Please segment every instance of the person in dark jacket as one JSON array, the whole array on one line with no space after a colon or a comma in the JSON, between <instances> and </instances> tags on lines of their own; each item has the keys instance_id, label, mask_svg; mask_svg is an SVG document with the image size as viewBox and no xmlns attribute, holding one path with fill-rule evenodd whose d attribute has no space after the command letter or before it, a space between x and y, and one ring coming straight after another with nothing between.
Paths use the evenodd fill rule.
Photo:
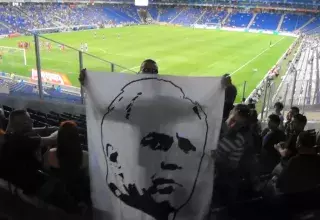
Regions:
<instances>
[{"instance_id":1,"label":"person in dark jacket","mask_svg":"<svg viewBox=\"0 0 320 220\"><path fill-rule=\"evenodd\" d=\"M291 129L291 124L293 120L293 117L299 114L299 108L294 106L293 106L288 113L286 119L287 117L287 120L285 124L284 123L284 127L286 135L292 132Z\"/></svg>"},{"instance_id":2,"label":"person in dark jacket","mask_svg":"<svg viewBox=\"0 0 320 220\"><path fill-rule=\"evenodd\" d=\"M279 126L281 122L281 120L278 115L274 114L273 114L268 117L268 128L269 130L267 134L263 137L261 153L260 164L261 169L260 172L263 173L271 173L275 166L280 162L280 158L281 158L279 153L274 147L274 145L279 144L277 143L285 141L285 136L284 132L279 129Z\"/></svg>"},{"instance_id":3,"label":"person in dark jacket","mask_svg":"<svg viewBox=\"0 0 320 220\"><path fill-rule=\"evenodd\" d=\"M300 133L297 139L297 148L298 154L290 159L287 166L283 169L278 177L276 182L276 186L280 192L287 193L292 193L306 191L311 189L315 189L320 182L320 175L319 171L320 163L320 157L315 149L316 141L315 133L313 132L305 131Z\"/></svg>"},{"instance_id":4,"label":"person in dark jacket","mask_svg":"<svg viewBox=\"0 0 320 220\"><path fill-rule=\"evenodd\" d=\"M237 95L237 91L236 87L232 84L232 82L230 74L224 74L223 76L225 88L225 100L224 105L223 118L226 120L228 117L230 113L234 106L234 102Z\"/></svg>"}]
</instances>

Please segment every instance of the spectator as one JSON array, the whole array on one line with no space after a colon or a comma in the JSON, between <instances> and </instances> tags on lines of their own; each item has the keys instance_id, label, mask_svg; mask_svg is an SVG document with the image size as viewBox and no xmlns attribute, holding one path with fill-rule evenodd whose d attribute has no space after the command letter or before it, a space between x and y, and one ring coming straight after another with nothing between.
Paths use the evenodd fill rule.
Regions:
<instances>
[{"instance_id":1,"label":"spectator","mask_svg":"<svg viewBox=\"0 0 320 220\"><path fill-rule=\"evenodd\" d=\"M83 161L84 153L87 157L87 152L83 152L81 149L80 139L76 123L71 121L67 121L62 123L58 131L57 148L53 148L49 150L47 155L49 169L50 169L62 176L69 177L73 174L77 173L84 167L88 167L88 161L86 157Z\"/></svg>"},{"instance_id":2,"label":"spectator","mask_svg":"<svg viewBox=\"0 0 320 220\"><path fill-rule=\"evenodd\" d=\"M287 166L283 169L278 178L276 182L276 187L282 192L287 193L291 193L304 191L312 189L315 189L320 182L320 174L318 169L320 166L320 158L317 154L315 147L316 141L315 133L306 131L299 133L297 141L297 146L298 154L290 159Z\"/></svg>"},{"instance_id":3,"label":"spectator","mask_svg":"<svg viewBox=\"0 0 320 220\"><path fill-rule=\"evenodd\" d=\"M298 135L303 131L307 123L307 118L304 116L300 114L297 114L293 116L293 118L290 129L291 133L288 133L287 136L287 140L285 146L285 148L289 150L293 154L297 153L296 152L296 143Z\"/></svg>"},{"instance_id":4,"label":"spectator","mask_svg":"<svg viewBox=\"0 0 320 220\"><path fill-rule=\"evenodd\" d=\"M279 125L281 130L284 129L284 118L281 112L282 112L282 111L284 107L282 103L280 102L276 102L274 106L275 110L275 114L279 116L280 120L280 125Z\"/></svg>"},{"instance_id":5,"label":"spectator","mask_svg":"<svg viewBox=\"0 0 320 220\"><path fill-rule=\"evenodd\" d=\"M225 168L222 170L232 170L236 169L239 161L243 152L243 145L245 141L244 137L244 133L249 132L249 120L250 112L249 108L245 105L239 104L230 112L230 115L226 122L227 127L227 131L223 132L217 148L216 155L216 163ZM227 143L229 141L232 143Z\"/></svg>"},{"instance_id":6,"label":"spectator","mask_svg":"<svg viewBox=\"0 0 320 220\"><path fill-rule=\"evenodd\" d=\"M279 143L285 141L285 136L284 132L279 129L279 126L281 122L281 120L278 115L274 114L273 114L268 117L268 127L269 131L268 132L263 138L262 145L260 162L261 164L261 172L264 173L271 173L272 171L275 167L280 161L280 155L278 151L274 148L274 145Z\"/></svg>"},{"instance_id":7,"label":"spectator","mask_svg":"<svg viewBox=\"0 0 320 220\"><path fill-rule=\"evenodd\" d=\"M1 107L0 110L0 130L4 131L5 130L7 125L5 124L7 124L6 119L4 112L4 111Z\"/></svg>"},{"instance_id":8,"label":"spectator","mask_svg":"<svg viewBox=\"0 0 320 220\"><path fill-rule=\"evenodd\" d=\"M254 110L255 108L256 110L256 104L254 100L252 99L254 98L249 98L248 105L249 108Z\"/></svg>"},{"instance_id":9,"label":"spectator","mask_svg":"<svg viewBox=\"0 0 320 220\"><path fill-rule=\"evenodd\" d=\"M252 189L255 179L259 171L258 166L259 165L258 161L257 154L259 154L261 150L261 142L262 142L260 134L261 134L261 127L260 123L257 118L258 116L257 111L253 109L250 109L249 118L248 122L250 130L246 133L245 138L244 151L239 163L239 167L237 172L243 181L242 181L241 185L247 189Z\"/></svg>"},{"instance_id":10,"label":"spectator","mask_svg":"<svg viewBox=\"0 0 320 220\"><path fill-rule=\"evenodd\" d=\"M48 137L39 137L41 136L32 137L25 135L32 131L32 124L33 122L28 113L24 110L13 110L9 117L9 127L8 131L4 136L4 143L0 150L0 176L23 189L27 193L35 193L39 186L43 184L43 180L37 175L40 168L41 170L41 160L40 151L42 147L50 146L56 144L57 132L53 133Z\"/></svg>"},{"instance_id":11,"label":"spectator","mask_svg":"<svg viewBox=\"0 0 320 220\"><path fill-rule=\"evenodd\" d=\"M261 135L261 125L258 119L258 114L256 110L254 109L250 109L250 115L249 119L250 125L250 131L252 135L253 145L256 153L260 153L262 140ZM250 108L249 104L248 107Z\"/></svg>"},{"instance_id":12,"label":"spectator","mask_svg":"<svg viewBox=\"0 0 320 220\"><path fill-rule=\"evenodd\" d=\"M281 163L278 164L272 172L278 174L287 164L290 158L291 158L297 154L297 149L296 147L297 139L299 135L304 129L307 122L307 118L300 114L298 114L293 117L293 120L291 124L291 133L287 135L286 140L285 142L281 142L276 145L275 144L275 149L279 152L282 158L281 159Z\"/></svg>"},{"instance_id":13,"label":"spectator","mask_svg":"<svg viewBox=\"0 0 320 220\"><path fill-rule=\"evenodd\" d=\"M57 146L58 147L50 149L44 156L45 164L44 166L49 173L54 176L61 180L65 185L67 190L78 202L82 201L89 202L90 200L90 191L88 169L88 154L86 151L82 151L80 142L80 138L77 127L76 123L71 121L67 121L62 123L58 131Z\"/></svg>"},{"instance_id":14,"label":"spectator","mask_svg":"<svg viewBox=\"0 0 320 220\"><path fill-rule=\"evenodd\" d=\"M139 74L158 74L158 68L157 64L154 60L150 59L147 59L142 62L140 69ZM87 72L87 70L86 69L82 69L80 73L79 78L78 78L81 85L84 86L85 84L85 80Z\"/></svg>"},{"instance_id":15,"label":"spectator","mask_svg":"<svg viewBox=\"0 0 320 220\"><path fill-rule=\"evenodd\" d=\"M291 133L291 125L292 119L295 115L299 114L299 108L297 107L291 107L291 108L287 115L287 120L284 126L285 132L288 136L289 133Z\"/></svg>"},{"instance_id":16,"label":"spectator","mask_svg":"<svg viewBox=\"0 0 320 220\"><path fill-rule=\"evenodd\" d=\"M224 105L223 118L226 119L228 118L230 112L233 108L234 106L234 102L237 95L237 91L236 87L232 84L232 82L230 74L224 74L223 77L224 82L222 83L226 86L225 91L225 101Z\"/></svg>"},{"instance_id":17,"label":"spectator","mask_svg":"<svg viewBox=\"0 0 320 220\"><path fill-rule=\"evenodd\" d=\"M139 74L158 74L158 68L157 64L154 60L150 59L146 59L148 60L144 60L141 65L140 69Z\"/></svg>"},{"instance_id":18,"label":"spectator","mask_svg":"<svg viewBox=\"0 0 320 220\"><path fill-rule=\"evenodd\" d=\"M222 131L221 138L220 138L216 152L213 152L213 156L215 160L217 169L216 170L217 173L216 178L215 189L218 193L216 198L218 203L227 203L234 200L237 193L237 189L240 176L237 172L239 167L239 163L242 156L245 150L247 139L249 135L249 116L250 112L248 107L245 105L239 104L230 112L230 116L226 121L226 131Z\"/></svg>"}]
</instances>

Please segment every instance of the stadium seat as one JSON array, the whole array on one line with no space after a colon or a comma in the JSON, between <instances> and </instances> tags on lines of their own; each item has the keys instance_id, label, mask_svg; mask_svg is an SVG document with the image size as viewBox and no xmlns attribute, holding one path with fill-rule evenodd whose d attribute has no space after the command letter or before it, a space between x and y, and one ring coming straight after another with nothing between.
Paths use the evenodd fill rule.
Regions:
<instances>
[{"instance_id":1,"label":"stadium seat","mask_svg":"<svg viewBox=\"0 0 320 220\"><path fill-rule=\"evenodd\" d=\"M230 16L226 25L232 27L237 27L246 28L251 20L253 16L253 14L251 13L235 13L231 15Z\"/></svg>"}]
</instances>

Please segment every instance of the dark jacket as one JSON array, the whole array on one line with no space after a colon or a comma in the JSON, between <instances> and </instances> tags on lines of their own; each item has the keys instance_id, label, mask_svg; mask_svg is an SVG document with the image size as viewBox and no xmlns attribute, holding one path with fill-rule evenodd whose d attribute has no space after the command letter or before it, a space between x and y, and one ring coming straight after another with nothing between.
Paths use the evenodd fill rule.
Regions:
<instances>
[{"instance_id":1,"label":"dark jacket","mask_svg":"<svg viewBox=\"0 0 320 220\"><path fill-rule=\"evenodd\" d=\"M286 167L284 167L279 176L276 182L276 187L282 192L287 193L291 193L304 191L316 188L319 183L320 185L320 174L319 170L320 164L320 157L317 155L308 155L298 154L290 159Z\"/></svg>"}]
</instances>

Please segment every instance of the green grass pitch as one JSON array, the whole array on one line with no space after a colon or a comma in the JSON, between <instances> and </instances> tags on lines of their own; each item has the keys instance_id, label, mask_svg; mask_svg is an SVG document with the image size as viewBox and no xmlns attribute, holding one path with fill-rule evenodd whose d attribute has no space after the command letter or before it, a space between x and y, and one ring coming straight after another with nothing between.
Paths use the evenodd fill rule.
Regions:
<instances>
[{"instance_id":1,"label":"green grass pitch","mask_svg":"<svg viewBox=\"0 0 320 220\"><path fill-rule=\"evenodd\" d=\"M142 60L150 57L158 62L160 74L171 75L196 76L219 76L228 72L233 74L232 79L238 90L238 102L242 94L243 81L247 81L246 96L252 91L268 71L294 41L294 37L238 32L231 32L215 30L196 29L181 27L157 26L134 26L126 27L84 31L50 34L43 36L79 49L81 43L88 43L88 53L138 72ZM60 51L57 44L52 43L53 50L49 52L45 49L41 49L41 67L46 70L50 70L66 74L73 85L78 87L79 57L78 52L68 48L64 51ZM12 73L13 72L17 75L31 76L31 69L36 68L34 46L27 51L27 66L23 64L22 53L5 53L0 64L0 71ZM111 71L110 64L84 54L83 59L84 67L90 70L99 71ZM33 41L33 37L18 37L20 38L0 39L0 46L17 47L18 41ZM115 71L130 73L116 66ZM106 35L103 41L102 35ZM269 47L271 41L273 46ZM96 31L97 36L93 37Z\"/></svg>"}]
</instances>

